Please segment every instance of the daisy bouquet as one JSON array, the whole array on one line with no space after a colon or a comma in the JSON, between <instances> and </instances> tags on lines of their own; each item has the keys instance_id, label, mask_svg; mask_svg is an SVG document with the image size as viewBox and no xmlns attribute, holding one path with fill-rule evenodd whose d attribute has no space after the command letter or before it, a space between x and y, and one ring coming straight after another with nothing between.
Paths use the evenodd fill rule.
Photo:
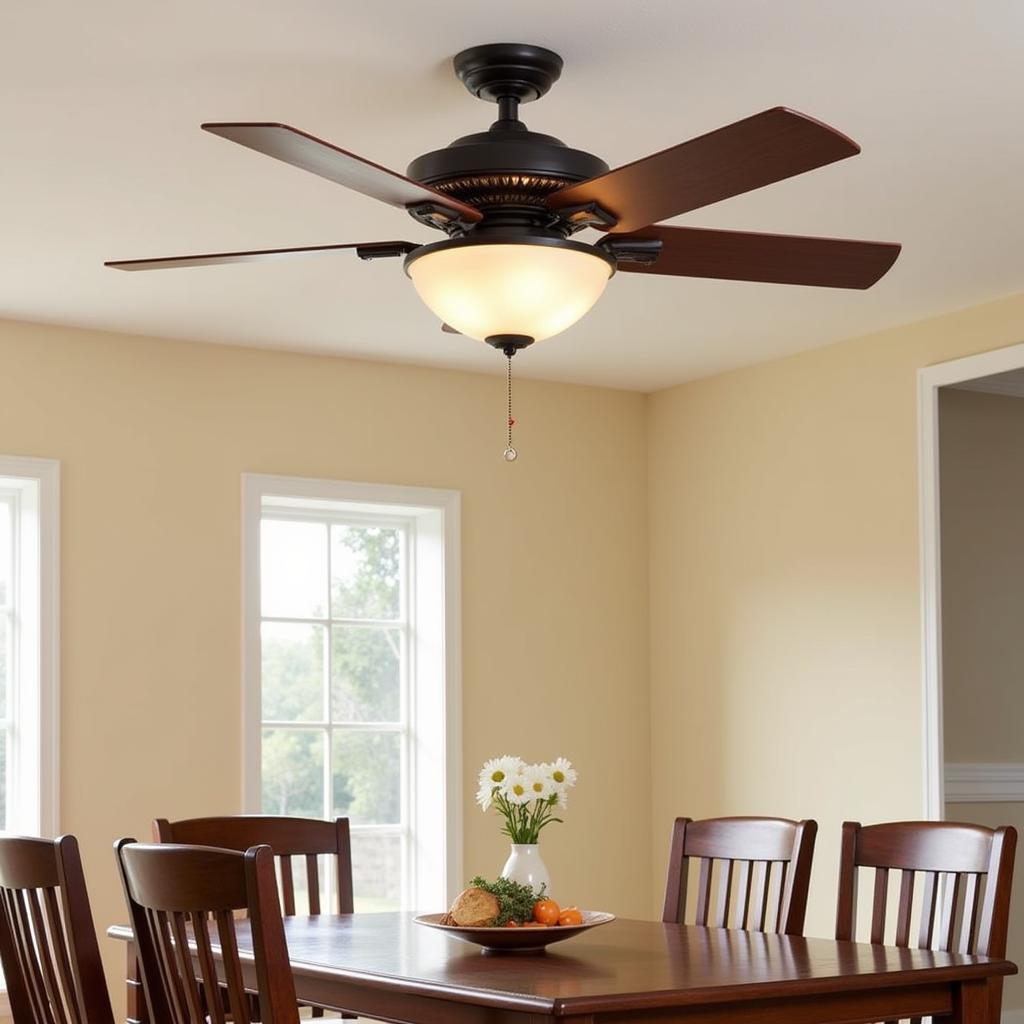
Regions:
<instances>
[{"instance_id":1,"label":"daisy bouquet","mask_svg":"<svg viewBox=\"0 0 1024 1024\"><path fill-rule=\"evenodd\" d=\"M493 806L504 819L503 833L515 844L536 844L542 829L549 823L563 821L556 814L567 806L568 791L577 782L577 773L570 761L561 757L550 763L528 764L518 757L506 755L487 761L480 771L477 801L485 812Z\"/></svg>"}]
</instances>

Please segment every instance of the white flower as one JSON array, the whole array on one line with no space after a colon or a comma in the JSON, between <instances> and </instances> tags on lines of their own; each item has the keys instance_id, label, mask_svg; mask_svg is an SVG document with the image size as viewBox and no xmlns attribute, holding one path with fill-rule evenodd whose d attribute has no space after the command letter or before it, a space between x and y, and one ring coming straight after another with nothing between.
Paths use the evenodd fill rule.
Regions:
<instances>
[{"instance_id":1,"label":"white flower","mask_svg":"<svg viewBox=\"0 0 1024 1024\"><path fill-rule=\"evenodd\" d=\"M502 786L510 776L517 775L522 771L524 764L520 758L509 755L504 756L486 761L479 774L479 782L481 789L486 786L490 788Z\"/></svg>"},{"instance_id":2,"label":"white flower","mask_svg":"<svg viewBox=\"0 0 1024 1024\"><path fill-rule=\"evenodd\" d=\"M529 803L533 798L529 790L526 778L521 772L517 773L507 778L502 787L503 796L510 804L521 805Z\"/></svg>"},{"instance_id":3,"label":"white flower","mask_svg":"<svg viewBox=\"0 0 1024 1024\"><path fill-rule=\"evenodd\" d=\"M576 783L578 776L570 761L560 756L555 762L542 766L549 772L554 786L558 789L567 789L573 787Z\"/></svg>"},{"instance_id":4,"label":"white flower","mask_svg":"<svg viewBox=\"0 0 1024 1024\"><path fill-rule=\"evenodd\" d=\"M476 796L476 800L483 811L487 811L493 800L493 793L497 787L485 785L481 785L478 790Z\"/></svg>"},{"instance_id":5,"label":"white flower","mask_svg":"<svg viewBox=\"0 0 1024 1024\"><path fill-rule=\"evenodd\" d=\"M578 776L570 761L560 756L555 762L542 766L551 779L553 792L557 795L559 807L563 808L567 807L568 799L568 790L575 785Z\"/></svg>"},{"instance_id":6,"label":"white flower","mask_svg":"<svg viewBox=\"0 0 1024 1024\"><path fill-rule=\"evenodd\" d=\"M541 764L525 766L520 777L525 784L531 800L546 800L555 791L552 777L547 765Z\"/></svg>"}]
</instances>

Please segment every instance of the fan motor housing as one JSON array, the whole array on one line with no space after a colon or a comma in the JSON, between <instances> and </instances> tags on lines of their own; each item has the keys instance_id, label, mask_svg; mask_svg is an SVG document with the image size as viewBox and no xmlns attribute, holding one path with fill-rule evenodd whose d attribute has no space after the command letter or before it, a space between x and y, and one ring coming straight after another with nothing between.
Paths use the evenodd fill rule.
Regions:
<instances>
[{"instance_id":1,"label":"fan motor housing","mask_svg":"<svg viewBox=\"0 0 1024 1024\"><path fill-rule=\"evenodd\" d=\"M592 154L569 147L557 138L529 130L518 118L518 104L541 98L559 77L563 60L551 50L530 44L500 43L472 47L458 53L453 60L454 72L473 96L499 104L499 118L488 131L460 137L444 148L419 156L409 164L407 176L480 209L512 208L543 209L547 195L561 188L608 172L608 164Z\"/></svg>"}]
</instances>

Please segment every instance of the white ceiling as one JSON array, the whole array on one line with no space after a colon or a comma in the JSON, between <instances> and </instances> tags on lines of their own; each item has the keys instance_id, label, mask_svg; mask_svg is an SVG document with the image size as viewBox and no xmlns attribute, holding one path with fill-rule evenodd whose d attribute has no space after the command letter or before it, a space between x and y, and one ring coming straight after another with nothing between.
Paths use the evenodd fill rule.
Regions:
<instances>
[{"instance_id":1,"label":"white ceiling","mask_svg":"<svg viewBox=\"0 0 1024 1024\"><path fill-rule=\"evenodd\" d=\"M902 241L905 251L889 275L867 293L620 274L584 322L517 358L520 375L650 390L1019 291L1024 280L1024 4L1017 0L864 0L844 4L810 0L516 0L512 3L324 0L37 0L0 5L0 317L461 368L501 373L501 357L478 342L441 333L394 261L362 263L350 255L131 275L103 269L104 259L396 238L436 238L402 212L198 130L203 120L274 120L289 123L400 171L414 156L491 123L493 108L471 98L450 72L449 56L464 46L491 41L527 41L553 47L565 56L565 73L547 98L522 110L529 126L599 154L615 166L775 105L788 105L827 121L862 143L861 156L679 218L681 224Z\"/></svg>"}]
</instances>

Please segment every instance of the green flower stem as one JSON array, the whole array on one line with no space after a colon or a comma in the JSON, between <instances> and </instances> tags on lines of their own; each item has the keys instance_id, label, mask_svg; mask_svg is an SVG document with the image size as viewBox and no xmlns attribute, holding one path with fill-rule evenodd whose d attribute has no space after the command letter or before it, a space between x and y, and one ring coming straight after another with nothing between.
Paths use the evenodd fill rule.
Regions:
<instances>
[{"instance_id":1,"label":"green flower stem","mask_svg":"<svg viewBox=\"0 0 1024 1024\"><path fill-rule=\"evenodd\" d=\"M553 809L558 799L554 794L547 798L534 800L529 804L511 804L496 786L492 792L495 806L504 820L504 826L501 831L515 844L537 844L541 830L553 821L561 823L562 819L556 817Z\"/></svg>"}]
</instances>

